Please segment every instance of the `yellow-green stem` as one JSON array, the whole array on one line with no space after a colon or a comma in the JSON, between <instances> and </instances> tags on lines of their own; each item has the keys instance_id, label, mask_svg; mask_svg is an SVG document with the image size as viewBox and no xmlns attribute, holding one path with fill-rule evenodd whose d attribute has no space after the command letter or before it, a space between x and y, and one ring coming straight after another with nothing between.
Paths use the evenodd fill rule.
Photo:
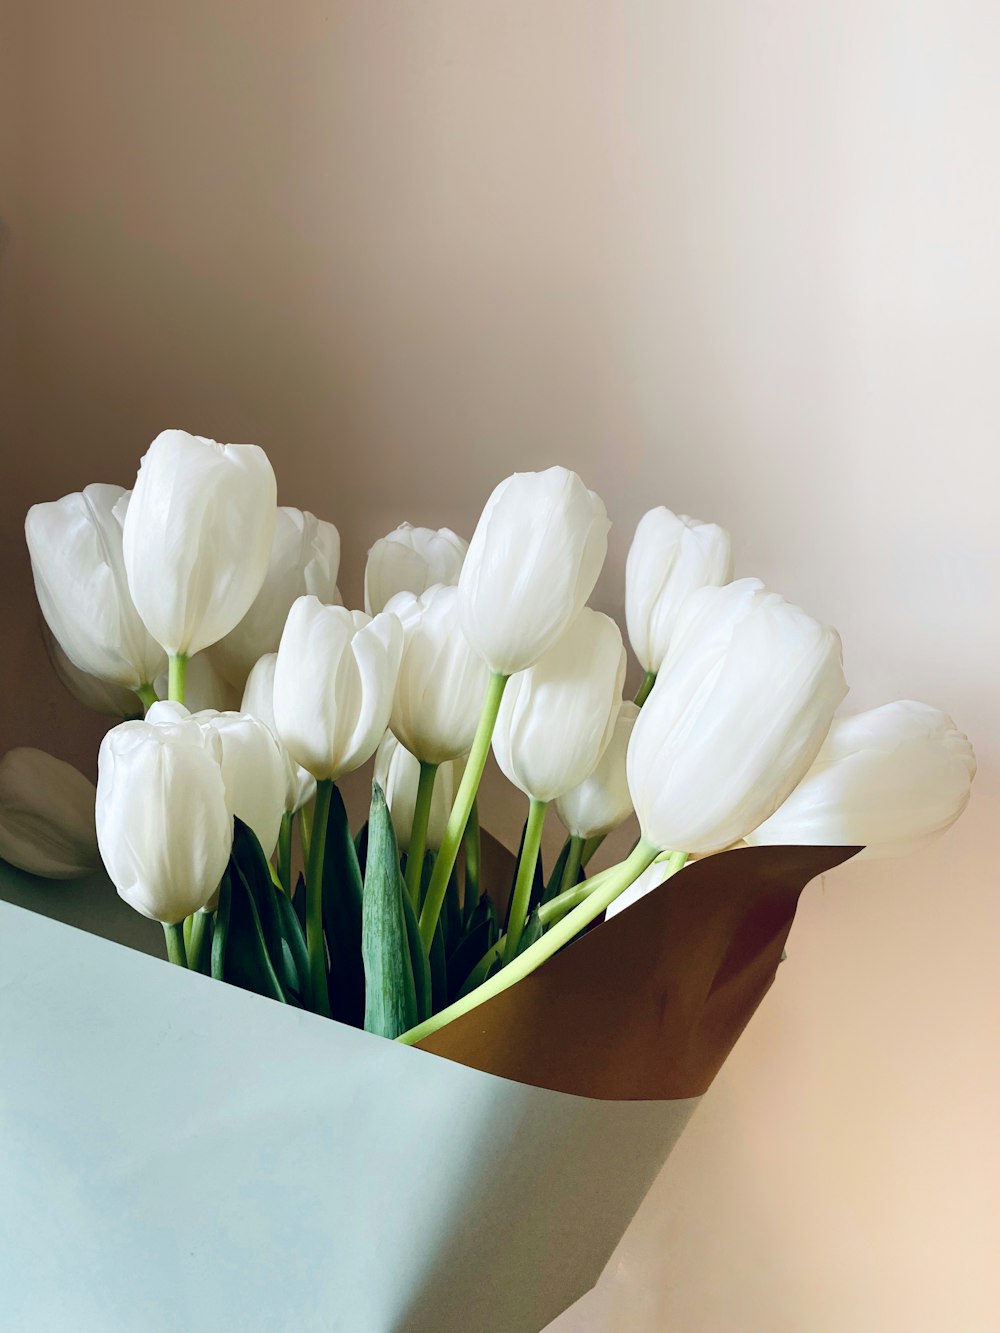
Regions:
<instances>
[{"instance_id":1,"label":"yellow-green stem","mask_svg":"<svg viewBox=\"0 0 1000 1333\"><path fill-rule=\"evenodd\" d=\"M204 945L208 919L208 913L204 911L199 911L187 919L190 923L190 934L186 949L186 958L187 966L193 970L199 970Z\"/></svg>"},{"instance_id":2,"label":"yellow-green stem","mask_svg":"<svg viewBox=\"0 0 1000 1333\"><path fill-rule=\"evenodd\" d=\"M188 659L186 654L175 654L169 656L168 681L168 696L171 701L175 701L183 705L186 697L186 672Z\"/></svg>"},{"instance_id":3,"label":"yellow-green stem","mask_svg":"<svg viewBox=\"0 0 1000 1333\"><path fill-rule=\"evenodd\" d=\"M134 692L138 697L143 705L144 709L147 713L154 703L158 702L158 697L152 684L148 683L144 683L136 688Z\"/></svg>"},{"instance_id":4,"label":"yellow-green stem","mask_svg":"<svg viewBox=\"0 0 1000 1333\"><path fill-rule=\"evenodd\" d=\"M563 871L560 883L560 893L564 893L577 883L582 862L585 843L584 839L574 834L570 839Z\"/></svg>"},{"instance_id":5,"label":"yellow-green stem","mask_svg":"<svg viewBox=\"0 0 1000 1333\"><path fill-rule=\"evenodd\" d=\"M422 868L424 861L429 818L438 765L421 761L406 867L405 882L414 909L418 911Z\"/></svg>"},{"instance_id":6,"label":"yellow-green stem","mask_svg":"<svg viewBox=\"0 0 1000 1333\"><path fill-rule=\"evenodd\" d=\"M503 956L504 966L515 958L527 918L541 838L547 807L547 802L531 799L512 899L507 933Z\"/></svg>"},{"instance_id":7,"label":"yellow-green stem","mask_svg":"<svg viewBox=\"0 0 1000 1333\"><path fill-rule=\"evenodd\" d=\"M450 877L461 845L469 815L483 774L501 701L509 677L493 672L490 679L474 741L446 828L445 835L432 873L419 923L420 935L426 949L430 949Z\"/></svg>"},{"instance_id":8,"label":"yellow-green stem","mask_svg":"<svg viewBox=\"0 0 1000 1333\"><path fill-rule=\"evenodd\" d=\"M587 898L555 924L537 941L481 986L398 1038L401 1043L412 1045L525 978L594 921L637 877L659 854L659 850L641 841L628 858L610 871L601 886L588 894ZM684 861L681 853L678 868Z\"/></svg>"},{"instance_id":9,"label":"yellow-green stem","mask_svg":"<svg viewBox=\"0 0 1000 1333\"><path fill-rule=\"evenodd\" d=\"M163 932L165 937L168 960L172 963L182 967L187 966L182 923L170 924L163 923Z\"/></svg>"}]
</instances>

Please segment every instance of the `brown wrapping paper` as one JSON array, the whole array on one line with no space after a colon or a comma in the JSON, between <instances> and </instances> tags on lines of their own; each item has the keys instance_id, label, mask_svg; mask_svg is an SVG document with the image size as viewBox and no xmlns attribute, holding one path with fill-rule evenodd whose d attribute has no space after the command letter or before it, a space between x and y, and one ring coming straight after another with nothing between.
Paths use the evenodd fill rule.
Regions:
<instances>
[{"instance_id":1,"label":"brown wrapping paper","mask_svg":"<svg viewBox=\"0 0 1000 1333\"><path fill-rule=\"evenodd\" d=\"M537 1087L594 1098L629 1101L690 1098L703 1095L774 979L801 891L810 880L850 858L858 847L748 847L696 861L619 915L588 932L525 979L419 1042L420 1048L473 1068ZM490 883L508 884L496 844L490 850Z\"/></svg>"}]
</instances>

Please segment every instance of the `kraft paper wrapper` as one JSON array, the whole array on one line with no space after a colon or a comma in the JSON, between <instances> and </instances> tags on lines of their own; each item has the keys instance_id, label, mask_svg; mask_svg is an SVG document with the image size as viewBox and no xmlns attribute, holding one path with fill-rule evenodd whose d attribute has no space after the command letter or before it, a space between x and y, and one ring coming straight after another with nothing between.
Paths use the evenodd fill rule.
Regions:
<instances>
[{"instance_id":1,"label":"kraft paper wrapper","mask_svg":"<svg viewBox=\"0 0 1000 1333\"><path fill-rule=\"evenodd\" d=\"M845 849L760 849L700 862L551 960L544 969L424 1044L444 1060L218 983L25 909L33 907L154 952L162 948L157 929L124 906L101 875L86 884L50 884L1 866L0 903L0 1283L4 1325L23 1333L222 1333L269 1333L290 1327L305 1333L536 1333L594 1285L716 1069L772 978L799 891L808 878L851 854Z\"/></svg>"}]
</instances>

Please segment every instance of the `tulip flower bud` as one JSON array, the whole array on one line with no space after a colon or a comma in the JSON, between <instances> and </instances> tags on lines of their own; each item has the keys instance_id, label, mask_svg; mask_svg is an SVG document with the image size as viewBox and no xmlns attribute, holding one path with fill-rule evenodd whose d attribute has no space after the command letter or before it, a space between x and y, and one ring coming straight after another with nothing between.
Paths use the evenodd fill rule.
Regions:
<instances>
[{"instance_id":1,"label":"tulip flower bud","mask_svg":"<svg viewBox=\"0 0 1000 1333\"><path fill-rule=\"evenodd\" d=\"M282 635L275 671L273 701L277 734L294 759L320 780L333 780L361 766L373 755L387 728L402 653L403 631L397 616L384 611L372 619L361 612L323 605L313 596L304 596L293 604Z\"/></svg>"},{"instance_id":2,"label":"tulip flower bud","mask_svg":"<svg viewBox=\"0 0 1000 1333\"><path fill-rule=\"evenodd\" d=\"M558 815L570 835L584 839L605 836L627 820L633 812L626 771L626 754L631 734L639 709L632 701L621 702L610 740L593 772L574 788L557 798L555 806Z\"/></svg>"},{"instance_id":3,"label":"tulip flower bud","mask_svg":"<svg viewBox=\"0 0 1000 1333\"><path fill-rule=\"evenodd\" d=\"M391 732L387 732L375 755L374 781L382 788L394 825L398 847L401 852L408 851L413 827L421 762L405 748ZM431 801L425 845L428 850L436 851L440 848L463 768L462 761L445 761L437 769Z\"/></svg>"},{"instance_id":4,"label":"tulip flower bud","mask_svg":"<svg viewBox=\"0 0 1000 1333\"><path fill-rule=\"evenodd\" d=\"M914 850L949 828L966 807L977 766L972 746L947 715L934 707L904 700L835 720L817 758L801 782L774 814L745 838L754 845L849 845L865 847L864 855L895 855Z\"/></svg>"},{"instance_id":5,"label":"tulip flower bud","mask_svg":"<svg viewBox=\"0 0 1000 1333\"><path fill-rule=\"evenodd\" d=\"M341 598L337 583L340 559L340 538L336 526L297 509L279 506L269 562L263 585L253 603L238 625L211 648L212 662L222 676L241 691L252 668L261 656L276 652L287 615L293 603L300 595L312 594L325 604L340 604Z\"/></svg>"},{"instance_id":6,"label":"tulip flower bud","mask_svg":"<svg viewBox=\"0 0 1000 1333\"><path fill-rule=\"evenodd\" d=\"M189 658L186 671L185 705L192 713L208 709L219 711L235 711L240 703L240 692L221 676L214 666L210 651L203 651ZM155 690L159 699L166 700L168 696L168 675L165 670L155 681Z\"/></svg>"},{"instance_id":7,"label":"tulip flower bud","mask_svg":"<svg viewBox=\"0 0 1000 1333\"><path fill-rule=\"evenodd\" d=\"M260 591L267 571L276 519L276 482L265 452L253 445L222 445L175 429L159 434L143 458L125 519L123 548L129 588L142 620L156 641L171 655L189 656L217 642L241 621Z\"/></svg>"},{"instance_id":8,"label":"tulip flower bud","mask_svg":"<svg viewBox=\"0 0 1000 1333\"><path fill-rule=\"evenodd\" d=\"M472 746L489 680L489 670L465 637L458 614L458 592L456 587L435 586L420 596L402 592L391 599L386 609L399 617L403 627L403 651L390 720L390 728L406 749L420 761L436 764L466 755Z\"/></svg>"},{"instance_id":9,"label":"tulip flower bud","mask_svg":"<svg viewBox=\"0 0 1000 1333\"><path fill-rule=\"evenodd\" d=\"M704 586L718 586L729 582L732 576L731 540L729 533L719 526L673 513L663 506L646 512L637 526L626 564L626 621L630 643L645 672L658 673L666 654L681 605L690 593Z\"/></svg>"},{"instance_id":10,"label":"tulip flower bud","mask_svg":"<svg viewBox=\"0 0 1000 1333\"><path fill-rule=\"evenodd\" d=\"M612 737L618 716L627 660L620 632L613 619L584 607L561 637L529 668L512 676L504 693L493 737L493 751L500 767L510 781L535 801L548 802L572 790L594 771Z\"/></svg>"},{"instance_id":11,"label":"tulip flower bud","mask_svg":"<svg viewBox=\"0 0 1000 1333\"><path fill-rule=\"evenodd\" d=\"M257 718L269 728L281 753L285 783L284 809L290 813L295 813L315 795L316 780L293 759L278 737L274 717L274 681L277 653L271 653L262 657L254 667L248 678L240 710Z\"/></svg>"},{"instance_id":12,"label":"tulip flower bud","mask_svg":"<svg viewBox=\"0 0 1000 1333\"><path fill-rule=\"evenodd\" d=\"M227 804L221 761L222 745L219 736L186 717L157 722L128 721L108 732L100 747L96 807L97 838L107 871L120 896L142 915L173 925L212 902L226 868L233 840L233 819Z\"/></svg>"},{"instance_id":13,"label":"tulip flower bud","mask_svg":"<svg viewBox=\"0 0 1000 1333\"><path fill-rule=\"evenodd\" d=\"M42 624L42 637L48 655L56 675L70 694L82 705L99 713L119 719L142 717L143 705L137 694L127 687L98 678L80 670L67 656L43 619Z\"/></svg>"},{"instance_id":14,"label":"tulip flower bud","mask_svg":"<svg viewBox=\"0 0 1000 1333\"><path fill-rule=\"evenodd\" d=\"M152 705L145 720L152 723L175 722L190 719L201 728L210 744L212 735L219 739L218 751L229 812L253 830L266 856L273 852L285 806L285 773L280 748L267 725L248 713L224 712L208 709L191 714L186 707L175 702L162 701Z\"/></svg>"},{"instance_id":15,"label":"tulip flower bud","mask_svg":"<svg viewBox=\"0 0 1000 1333\"><path fill-rule=\"evenodd\" d=\"M365 610L371 616L386 608L390 599L401 591L419 595L434 585L453 585L457 583L468 547L467 543L450 529L444 528L437 530L412 526L406 523L377 541L369 551L365 573Z\"/></svg>"},{"instance_id":16,"label":"tulip flower bud","mask_svg":"<svg viewBox=\"0 0 1000 1333\"><path fill-rule=\"evenodd\" d=\"M32 874L53 879L75 878L93 872L100 863L95 828L95 787L77 769L49 754L33 748L23 747L8 751L0 762L0 858Z\"/></svg>"},{"instance_id":17,"label":"tulip flower bud","mask_svg":"<svg viewBox=\"0 0 1000 1333\"><path fill-rule=\"evenodd\" d=\"M468 640L494 673L509 675L531 666L570 626L590 596L604 562L610 525L603 502L573 472L554 466L543 472L516 474L501 482L490 496L477 525L459 580L460 615Z\"/></svg>"},{"instance_id":18,"label":"tulip flower bud","mask_svg":"<svg viewBox=\"0 0 1000 1333\"><path fill-rule=\"evenodd\" d=\"M715 852L743 838L781 804L814 761L845 691L839 636L754 580L744 579L720 588L706 587L691 594L681 610L665 663L633 729L627 759L629 785L645 842L655 847L692 853Z\"/></svg>"},{"instance_id":19,"label":"tulip flower bud","mask_svg":"<svg viewBox=\"0 0 1000 1333\"><path fill-rule=\"evenodd\" d=\"M152 682L165 663L165 654L144 625L129 590L123 554L123 523L129 503L129 493L116 485L94 484L59 500L32 506L26 517L25 530L38 602L48 627L70 661L80 672L133 690Z\"/></svg>"}]
</instances>

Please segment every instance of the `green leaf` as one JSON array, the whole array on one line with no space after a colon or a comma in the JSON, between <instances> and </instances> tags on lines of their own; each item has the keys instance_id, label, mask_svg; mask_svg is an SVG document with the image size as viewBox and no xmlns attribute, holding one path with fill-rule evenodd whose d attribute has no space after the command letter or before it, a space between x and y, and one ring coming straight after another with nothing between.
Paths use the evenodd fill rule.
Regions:
<instances>
[{"instance_id":1,"label":"green leaf","mask_svg":"<svg viewBox=\"0 0 1000 1333\"><path fill-rule=\"evenodd\" d=\"M285 1002L285 996L268 953L264 933L252 891L236 860L230 859L230 880L231 892L228 937L225 957L224 980L246 989Z\"/></svg>"},{"instance_id":2,"label":"green leaf","mask_svg":"<svg viewBox=\"0 0 1000 1333\"><path fill-rule=\"evenodd\" d=\"M271 867L253 830L238 818L234 818L234 840L231 858L244 878L252 896L270 961L275 965L281 954L281 931L278 920L276 899L280 892L276 887L271 876Z\"/></svg>"},{"instance_id":3,"label":"green leaf","mask_svg":"<svg viewBox=\"0 0 1000 1333\"><path fill-rule=\"evenodd\" d=\"M404 882L401 894L413 973L418 1022L422 1022L433 1014L431 974L428 957L419 933L418 920Z\"/></svg>"},{"instance_id":4,"label":"green leaf","mask_svg":"<svg viewBox=\"0 0 1000 1333\"><path fill-rule=\"evenodd\" d=\"M552 872L541 896L540 903L546 903L556 896L560 891L563 874L565 869L570 847L570 841L567 837L553 867ZM531 905L538 906L538 902Z\"/></svg>"},{"instance_id":5,"label":"green leaf","mask_svg":"<svg viewBox=\"0 0 1000 1333\"><path fill-rule=\"evenodd\" d=\"M516 956L520 954L542 937L543 928L537 907L529 917L526 923L519 942Z\"/></svg>"},{"instance_id":6,"label":"green leaf","mask_svg":"<svg viewBox=\"0 0 1000 1333\"><path fill-rule=\"evenodd\" d=\"M356 856L363 876L367 855L368 831L368 822L365 821L354 840L355 850Z\"/></svg>"},{"instance_id":7,"label":"green leaf","mask_svg":"<svg viewBox=\"0 0 1000 1333\"><path fill-rule=\"evenodd\" d=\"M282 940L282 966L279 970L279 976L287 995L294 998L301 1007L308 1007L305 1000L309 993L309 959L304 931L293 906L285 895L280 893L275 895Z\"/></svg>"},{"instance_id":8,"label":"green leaf","mask_svg":"<svg viewBox=\"0 0 1000 1333\"><path fill-rule=\"evenodd\" d=\"M363 892L362 945L365 985L364 1027L367 1031L393 1039L417 1023L417 1000L403 901L405 891L399 867L399 856L394 831L382 789L374 782L369 824L368 849Z\"/></svg>"},{"instance_id":9,"label":"green leaf","mask_svg":"<svg viewBox=\"0 0 1000 1333\"><path fill-rule=\"evenodd\" d=\"M339 789L333 785L324 858L323 883L323 926L330 957L329 994L332 1018L359 1027L363 1025L365 1009L365 976L362 961L362 913L363 881L356 848L351 833L346 810Z\"/></svg>"},{"instance_id":10,"label":"green leaf","mask_svg":"<svg viewBox=\"0 0 1000 1333\"><path fill-rule=\"evenodd\" d=\"M441 918L438 918L429 954L429 960L432 988L432 1011L436 1012L447 1005L448 987L444 928Z\"/></svg>"},{"instance_id":11,"label":"green leaf","mask_svg":"<svg viewBox=\"0 0 1000 1333\"><path fill-rule=\"evenodd\" d=\"M462 992L472 970L496 941L495 918L490 916L486 910L480 912L478 908L472 919L471 927L447 961L447 971L449 983L448 1003L452 1002Z\"/></svg>"},{"instance_id":12,"label":"green leaf","mask_svg":"<svg viewBox=\"0 0 1000 1333\"><path fill-rule=\"evenodd\" d=\"M230 875L228 869L220 882L219 899L216 910L210 957L210 975L217 980L223 980L230 917L231 891Z\"/></svg>"}]
</instances>

